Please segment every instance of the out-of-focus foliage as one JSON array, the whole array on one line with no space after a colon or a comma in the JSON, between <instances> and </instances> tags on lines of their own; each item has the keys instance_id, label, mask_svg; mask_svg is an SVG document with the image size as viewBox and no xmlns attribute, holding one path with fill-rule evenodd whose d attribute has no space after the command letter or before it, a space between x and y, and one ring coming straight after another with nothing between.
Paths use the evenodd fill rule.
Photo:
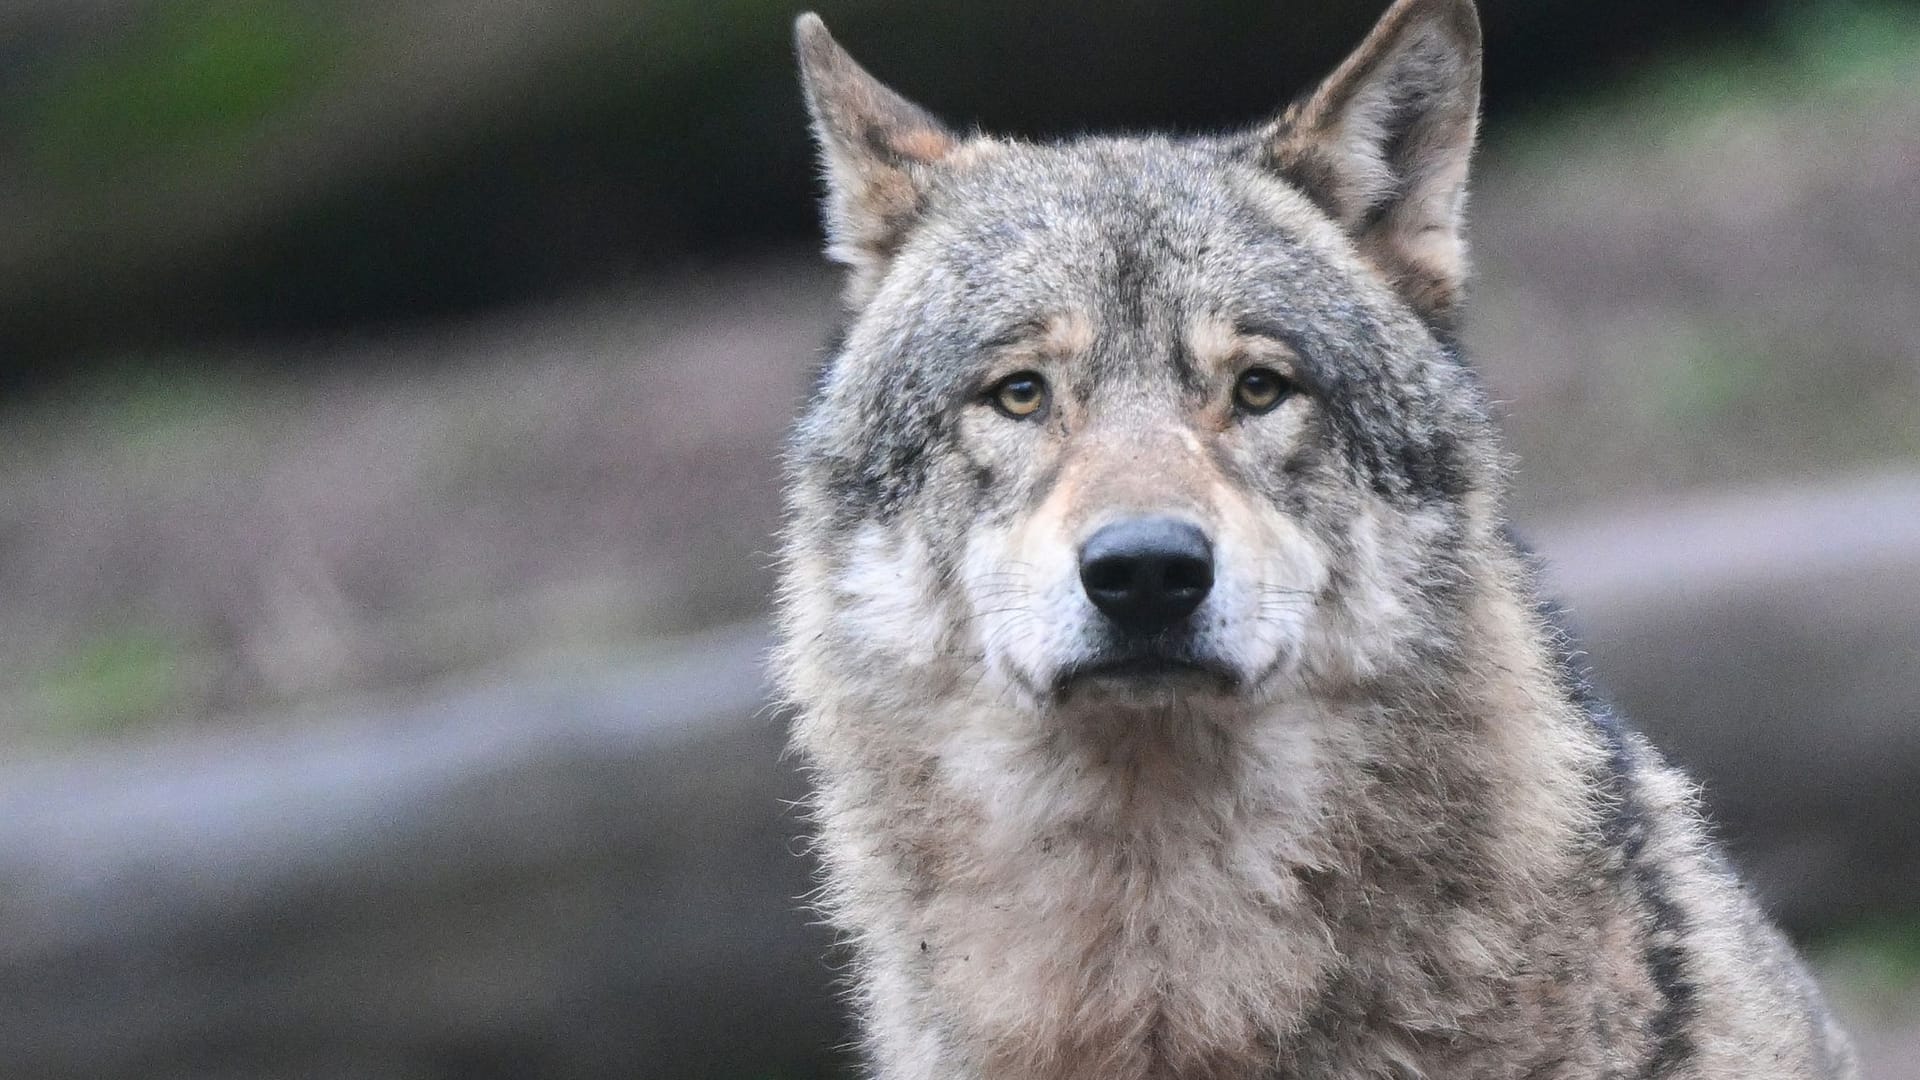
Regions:
<instances>
[{"instance_id":1,"label":"out-of-focus foliage","mask_svg":"<svg viewBox=\"0 0 1920 1080\"><path fill-rule=\"evenodd\" d=\"M0 179L0 377L43 379L96 347L415 318L556 292L630 268L804 240L812 228L811 166L787 49L796 0L554 0L533 6L512 0L19 0L0 84L0 149L23 167ZM1305 87L1351 46L1383 5L1379 0L1237 0L1216 4L1034 4L1005 0L913 4L828 0L818 5L843 39L873 68L957 122L1034 135L1098 128L1216 128L1253 121ZM1737 31L1766 1L1486 0L1496 115L1541 94L1566 93L1679 38Z\"/></svg>"},{"instance_id":2,"label":"out-of-focus foliage","mask_svg":"<svg viewBox=\"0 0 1920 1080\"><path fill-rule=\"evenodd\" d=\"M193 180L187 169L227 172L245 168L273 121L288 116L326 80L346 75L335 67L340 28L326 20L327 9L297 5L287 0L220 0L212 3L168 5L123 37L54 70L26 100L21 122L27 164L53 182L85 185L137 172Z\"/></svg>"},{"instance_id":3,"label":"out-of-focus foliage","mask_svg":"<svg viewBox=\"0 0 1920 1080\"><path fill-rule=\"evenodd\" d=\"M1920 1021L1920 914L1884 914L1832 928L1819 935L1811 945L1825 981L1856 1023L1912 1025Z\"/></svg>"}]
</instances>

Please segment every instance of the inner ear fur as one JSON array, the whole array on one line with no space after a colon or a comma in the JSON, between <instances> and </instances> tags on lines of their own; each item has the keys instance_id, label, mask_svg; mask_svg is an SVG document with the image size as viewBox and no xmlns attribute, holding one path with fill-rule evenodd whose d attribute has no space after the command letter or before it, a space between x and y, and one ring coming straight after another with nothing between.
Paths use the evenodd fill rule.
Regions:
<instances>
[{"instance_id":1,"label":"inner ear fur","mask_svg":"<svg viewBox=\"0 0 1920 1080\"><path fill-rule=\"evenodd\" d=\"M1265 164L1314 200L1348 232L1363 255L1411 305L1441 331L1452 334L1468 271L1464 221L1469 166L1478 128L1482 57L1481 31L1473 0L1396 0L1362 44L1330 77L1261 132L1260 149Z\"/></svg>"}]
</instances>

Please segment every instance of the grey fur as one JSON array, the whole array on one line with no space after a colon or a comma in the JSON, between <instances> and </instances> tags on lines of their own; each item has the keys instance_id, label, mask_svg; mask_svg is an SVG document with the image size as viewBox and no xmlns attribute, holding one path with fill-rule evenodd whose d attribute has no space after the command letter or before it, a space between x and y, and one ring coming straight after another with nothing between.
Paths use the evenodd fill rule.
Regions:
<instances>
[{"instance_id":1,"label":"grey fur","mask_svg":"<svg viewBox=\"0 0 1920 1080\"><path fill-rule=\"evenodd\" d=\"M797 26L803 77L827 168L832 253L849 267L850 326L793 441L779 667L798 716L794 741L816 773L825 909L851 940L866 1046L875 1076L903 1078L1819 1078L1851 1076L1850 1054L1791 951L1710 848L1686 783L1591 698L1540 603L1530 567L1503 532L1504 459L1476 381L1454 354L1450 332L1465 271L1461 218L1479 75L1478 26L1469 0L1399 0L1354 58L1298 107L1239 138L1086 138L1047 146L955 135L858 68L808 15ZM1185 515L1212 534L1221 579L1179 649L1216 675L1150 680L1080 676L1115 647L1072 575L1074 553L1093 528L1133 511ZM1233 380L1254 365L1280 370L1299 391L1265 416L1235 410ZM1052 387L1046 410L1014 420L987 403L996 379L1034 370Z\"/></svg>"}]
</instances>

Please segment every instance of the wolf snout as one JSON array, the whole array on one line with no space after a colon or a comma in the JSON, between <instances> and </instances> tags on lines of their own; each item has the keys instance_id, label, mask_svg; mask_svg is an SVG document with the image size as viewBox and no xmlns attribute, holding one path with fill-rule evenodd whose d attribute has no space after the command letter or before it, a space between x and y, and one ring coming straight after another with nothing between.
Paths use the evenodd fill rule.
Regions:
<instances>
[{"instance_id":1,"label":"wolf snout","mask_svg":"<svg viewBox=\"0 0 1920 1080\"><path fill-rule=\"evenodd\" d=\"M1204 602L1214 583L1213 547L1206 533L1193 524L1166 516L1127 519L1101 528L1087 541L1080 554L1080 575L1085 592L1093 604L1124 633L1143 636L1161 632L1193 613Z\"/></svg>"}]
</instances>

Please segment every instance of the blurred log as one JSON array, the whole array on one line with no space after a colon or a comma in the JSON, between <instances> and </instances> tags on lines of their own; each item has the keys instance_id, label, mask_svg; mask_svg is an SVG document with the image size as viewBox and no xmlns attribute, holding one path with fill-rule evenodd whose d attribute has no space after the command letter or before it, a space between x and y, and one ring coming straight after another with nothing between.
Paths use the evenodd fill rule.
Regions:
<instances>
[{"instance_id":1,"label":"blurred log","mask_svg":"<svg viewBox=\"0 0 1920 1080\"><path fill-rule=\"evenodd\" d=\"M780 761L781 723L764 709L759 672L766 641L758 628L709 639L622 674L542 686L500 685L424 706L322 724L291 717L271 730L194 737L184 743L105 749L85 759L10 766L0 777L0 1074L33 1078L252 1078L805 1077L823 1074L839 1041L823 932L809 928L798 899L810 885L788 808L802 784Z\"/></svg>"},{"instance_id":2,"label":"blurred log","mask_svg":"<svg viewBox=\"0 0 1920 1080\"><path fill-rule=\"evenodd\" d=\"M843 1033L829 991L825 936L799 910L808 875L792 838L802 829L784 805L803 785L779 759L780 723L764 709L757 627L699 640L623 673L542 684L505 683L413 707L96 750L83 757L0 767L0 1054L9 1075L100 1080L205 1077L802 1077L828 1074ZM1535 533L1585 626L1601 680L1661 743L1706 780L1717 819L1770 899L1800 926L1878 905L1920 905L1920 836L1912 829L1920 750L1920 478L1906 476L1824 491L1759 496Z\"/></svg>"},{"instance_id":3,"label":"blurred log","mask_svg":"<svg viewBox=\"0 0 1920 1080\"><path fill-rule=\"evenodd\" d=\"M1801 490L1729 497L1679 508L1539 530L1534 536L1552 564L1551 580L1571 603L1598 682L1630 719L1705 785L1707 807L1735 857L1784 921L1798 929L1877 909L1920 906L1920 691L1920 475L1871 478Z\"/></svg>"}]
</instances>

